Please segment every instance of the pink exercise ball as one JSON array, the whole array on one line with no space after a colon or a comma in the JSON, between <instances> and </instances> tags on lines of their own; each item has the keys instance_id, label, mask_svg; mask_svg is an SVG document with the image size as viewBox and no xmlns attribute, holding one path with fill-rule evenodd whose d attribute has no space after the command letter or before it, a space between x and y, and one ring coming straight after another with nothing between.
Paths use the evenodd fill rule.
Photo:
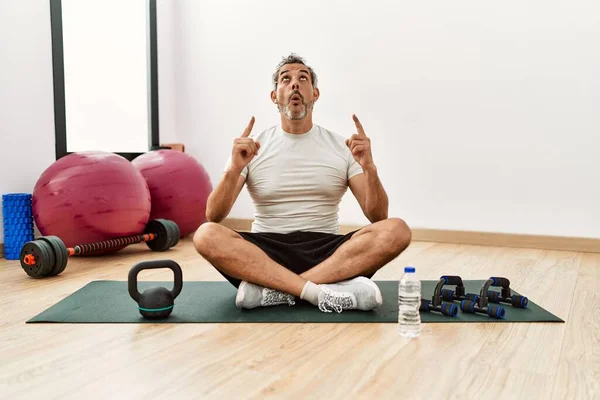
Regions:
<instances>
[{"instance_id":1,"label":"pink exercise ball","mask_svg":"<svg viewBox=\"0 0 600 400\"><path fill-rule=\"evenodd\" d=\"M207 199L212 190L212 184L209 176L200 162L190 155L180 151L164 149L149 152L135 158L132 163L141 173L145 178L149 186L151 197L151 219L161 218L171 220L177 223L182 237L194 232L205 221Z\"/></svg>"},{"instance_id":2,"label":"pink exercise ball","mask_svg":"<svg viewBox=\"0 0 600 400\"><path fill-rule=\"evenodd\" d=\"M32 210L36 225L42 235L55 235L61 238L67 247L142 233L149 220L151 205L150 194L146 181L139 171L126 159L114 153L98 151L89 151L69 154L52 163L42 174L35 185L32 198ZM93 254L103 254L113 252L119 249L99 251Z\"/></svg>"}]
</instances>

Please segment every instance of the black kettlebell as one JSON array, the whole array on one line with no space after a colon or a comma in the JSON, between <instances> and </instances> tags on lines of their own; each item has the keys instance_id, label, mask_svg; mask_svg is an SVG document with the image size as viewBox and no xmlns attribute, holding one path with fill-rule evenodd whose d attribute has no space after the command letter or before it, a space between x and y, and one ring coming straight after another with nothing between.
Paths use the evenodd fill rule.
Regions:
<instances>
[{"instance_id":1,"label":"black kettlebell","mask_svg":"<svg viewBox=\"0 0 600 400\"><path fill-rule=\"evenodd\" d=\"M168 317L173 310L175 298L181 293L183 283L181 267L175 262L171 260L157 260L153 261L147 261L138 263L130 270L128 278L128 288L130 296L138 303L139 310L142 316L149 319L160 319ZM147 269L155 269L157 268L170 268L174 273L174 285L172 290L159 286L146 289L143 293L139 293L137 287L137 277L140 271Z\"/></svg>"}]
</instances>

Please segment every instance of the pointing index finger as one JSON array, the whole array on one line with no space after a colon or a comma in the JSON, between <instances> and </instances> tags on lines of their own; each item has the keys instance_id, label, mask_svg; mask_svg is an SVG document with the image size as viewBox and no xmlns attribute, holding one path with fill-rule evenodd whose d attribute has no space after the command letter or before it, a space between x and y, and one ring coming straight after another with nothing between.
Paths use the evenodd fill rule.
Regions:
<instances>
[{"instance_id":1,"label":"pointing index finger","mask_svg":"<svg viewBox=\"0 0 600 400\"><path fill-rule=\"evenodd\" d=\"M359 135L367 137L366 136L363 127L357 116L353 114L353 119Z\"/></svg>"},{"instance_id":2,"label":"pointing index finger","mask_svg":"<svg viewBox=\"0 0 600 400\"><path fill-rule=\"evenodd\" d=\"M254 123L255 119L253 115L249 123L243 133L241 137L248 137L250 134L252 130Z\"/></svg>"}]
</instances>

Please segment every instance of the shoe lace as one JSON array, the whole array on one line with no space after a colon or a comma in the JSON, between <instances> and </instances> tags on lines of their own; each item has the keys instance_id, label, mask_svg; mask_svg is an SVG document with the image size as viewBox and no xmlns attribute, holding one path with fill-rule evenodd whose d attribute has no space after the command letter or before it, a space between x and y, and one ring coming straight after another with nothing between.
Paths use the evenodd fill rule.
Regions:
<instances>
[{"instance_id":1,"label":"shoe lace","mask_svg":"<svg viewBox=\"0 0 600 400\"><path fill-rule=\"evenodd\" d=\"M328 313L334 311L341 313L343 309L351 308L352 304L352 299L350 294L346 293L336 292L331 290L327 288L321 288L326 293L322 300L319 301L318 306L320 311Z\"/></svg>"},{"instance_id":2,"label":"shoe lace","mask_svg":"<svg viewBox=\"0 0 600 400\"><path fill-rule=\"evenodd\" d=\"M283 304L287 303L289 307L295 305L294 297L292 295L275 290L271 289L266 289L264 295L263 301L265 306Z\"/></svg>"}]
</instances>

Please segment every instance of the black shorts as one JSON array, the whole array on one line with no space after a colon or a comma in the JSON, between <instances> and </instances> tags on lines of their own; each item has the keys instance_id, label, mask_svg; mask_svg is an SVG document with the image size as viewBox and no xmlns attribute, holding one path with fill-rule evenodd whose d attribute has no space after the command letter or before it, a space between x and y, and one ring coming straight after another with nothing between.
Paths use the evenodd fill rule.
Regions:
<instances>
[{"instance_id":1,"label":"black shorts","mask_svg":"<svg viewBox=\"0 0 600 400\"><path fill-rule=\"evenodd\" d=\"M297 274L302 274L327 259L344 243L349 240L356 231L350 232L344 235L301 231L286 234L278 233L263 233L237 232L246 240L254 244L264 251L272 260ZM237 288L241 281L221 272L225 278Z\"/></svg>"}]
</instances>

